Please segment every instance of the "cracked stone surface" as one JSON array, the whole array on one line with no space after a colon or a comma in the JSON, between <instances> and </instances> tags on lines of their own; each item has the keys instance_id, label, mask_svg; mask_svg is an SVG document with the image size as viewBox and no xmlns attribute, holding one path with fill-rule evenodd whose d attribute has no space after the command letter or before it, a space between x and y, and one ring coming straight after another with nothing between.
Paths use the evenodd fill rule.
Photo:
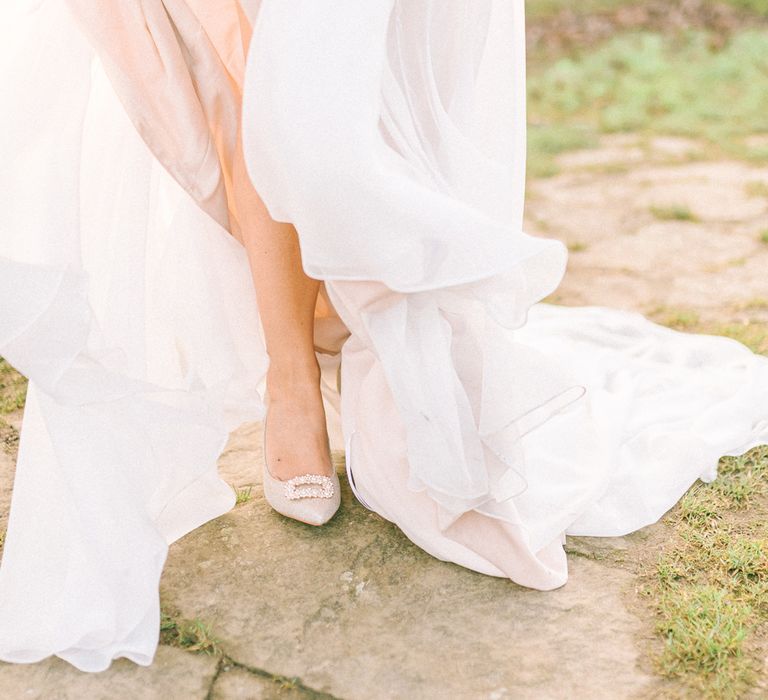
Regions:
<instances>
[{"instance_id":1,"label":"cracked stone surface","mask_svg":"<svg viewBox=\"0 0 768 700\"><path fill-rule=\"evenodd\" d=\"M564 588L545 593L523 589L504 579L485 576L433 558L408 541L396 527L356 503L342 475L343 505L333 521L318 529L283 518L268 507L260 494L261 425L253 422L235 430L219 462L223 477L237 487L253 486L250 500L172 545L161 585L164 606L209 625L228 656L217 674L216 659L162 646L148 670L122 660L102 674L89 677L54 659L28 666L0 665L0 698L93 698L233 699L238 698L454 699L527 700L673 697L668 684L652 675L645 652L654 624L639 614L632 562L666 537L663 524L620 538L568 538L570 580ZM562 156L560 176L530 182L526 219L528 232L564 240L573 248L564 282L550 300L571 305L601 304L651 313L661 309L693 310L703 319L726 323L768 320L768 291L768 247L759 237L768 224L768 168L733 162L688 162L699 146L689 139L657 138L645 143L631 134L606 137L599 148ZM6 517L14 458L0 449L0 526ZM326 392L332 445L340 449L338 407ZM652 209L685 208L691 220L667 220ZM336 451L336 467L342 472L341 452ZM636 160L641 147L649 157Z\"/></svg>"},{"instance_id":2,"label":"cracked stone surface","mask_svg":"<svg viewBox=\"0 0 768 700\"><path fill-rule=\"evenodd\" d=\"M123 659L114 662L108 671L97 674L81 673L60 659L50 659L36 664L20 665L0 663L0 696L6 700L140 700L205 700L214 678L218 662L213 656L193 655L182 650L168 647L160 647L152 665L148 667L142 667Z\"/></svg>"},{"instance_id":3,"label":"cracked stone surface","mask_svg":"<svg viewBox=\"0 0 768 700\"><path fill-rule=\"evenodd\" d=\"M284 700L305 700L310 695L315 695L304 690L263 677L237 667L229 667L223 669L216 682L211 695L211 700L273 700L277 698Z\"/></svg>"},{"instance_id":4,"label":"cracked stone surface","mask_svg":"<svg viewBox=\"0 0 768 700\"><path fill-rule=\"evenodd\" d=\"M585 557L572 557L570 583L558 591L547 593L526 590L505 579L486 576L434 559L407 540L394 526L358 505L345 483L341 510L320 530L286 519L272 511L260 496L186 537L173 549L163 580L163 597L186 617L210 621L227 652L240 663L289 677L298 676L304 685L339 698L522 698L625 697L652 688L657 681L639 668L639 652L632 639L642 632L642 622L627 610L621 598L633 579L629 572ZM253 682L243 676L237 682Z\"/></svg>"}]
</instances>

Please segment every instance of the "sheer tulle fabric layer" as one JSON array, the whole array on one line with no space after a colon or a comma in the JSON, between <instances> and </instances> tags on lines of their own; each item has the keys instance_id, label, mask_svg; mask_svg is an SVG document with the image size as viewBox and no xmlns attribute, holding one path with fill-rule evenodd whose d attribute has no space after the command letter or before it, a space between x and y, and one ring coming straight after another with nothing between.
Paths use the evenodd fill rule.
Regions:
<instances>
[{"instance_id":1,"label":"sheer tulle fabric layer","mask_svg":"<svg viewBox=\"0 0 768 700\"><path fill-rule=\"evenodd\" d=\"M522 2L359 2L351 0L243 3L122 2L118 24L82 3L46 1L4 10L10 48L0 76L15 106L0 118L3 152L10 155L0 173L0 292L9 303L0 311L0 352L31 378L0 582L0 659L32 662L54 653L85 670L101 670L120 655L149 664L159 635L157 585L169 542L232 507L233 493L216 475L215 463L230 429L264 414L259 392L267 363L245 252L230 234L241 224L232 194L232 152L242 92L246 160L251 177L274 217L297 224L306 270L319 278L351 334L342 347L342 428L356 495L436 557L544 590L567 580L563 533L617 535L656 520L697 477L714 478L718 456L768 441L768 362L733 341L666 331L636 315L605 309L561 309L537 303L559 284L567 258L562 243L527 236L521 231L525 143ZM256 23L246 63L247 17ZM107 31L124 31L121 41L107 41Z\"/></svg>"},{"instance_id":2,"label":"sheer tulle fabric layer","mask_svg":"<svg viewBox=\"0 0 768 700\"><path fill-rule=\"evenodd\" d=\"M573 337L570 310L556 311L552 335L535 335L528 310L559 285L567 256L560 242L528 237L521 229L524 179L525 113L522 3L381 3L374 11L353 1L330 4L305 1L297 18L276 3L263 5L255 23L244 79L243 136L250 176L274 217L297 223L307 271L325 279L331 299L352 334L343 349L343 411L349 463L359 497L433 554L540 589L564 584L567 572L560 544L565 530L614 535L656 520L700 474L711 474L721 453L766 439L760 397L768 395L767 363L734 342L698 338L700 358L680 334L664 335L638 317L607 311L596 323L585 317L581 346ZM708 431L684 428L700 410L718 417L719 389L727 375L742 412L735 446L726 440L706 448ZM373 430L387 401L392 402L388 432ZM595 371L594 358L619 345ZM617 397L612 396L617 376L626 384ZM676 355L670 367L663 356L669 345ZM707 368L682 376L697 361ZM642 481L642 473L652 473L659 483ZM671 390L674 375L682 386Z\"/></svg>"},{"instance_id":3,"label":"sheer tulle fabric layer","mask_svg":"<svg viewBox=\"0 0 768 700\"><path fill-rule=\"evenodd\" d=\"M1 80L14 106L0 117L5 160L0 174L0 294L0 353L30 378L9 524L0 571L0 658L30 663L55 653L84 670L99 671L122 655L144 665L152 661L159 631L158 583L169 542L233 507L234 493L217 475L216 462L230 431L245 420L260 420L263 412L259 389L267 364L248 265L241 246L186 193L152 155L128 117L88 43L61 3L44 3L9 25L25 40L12 47L14 62L3 63Z\"/></svg>"}]
</instances>

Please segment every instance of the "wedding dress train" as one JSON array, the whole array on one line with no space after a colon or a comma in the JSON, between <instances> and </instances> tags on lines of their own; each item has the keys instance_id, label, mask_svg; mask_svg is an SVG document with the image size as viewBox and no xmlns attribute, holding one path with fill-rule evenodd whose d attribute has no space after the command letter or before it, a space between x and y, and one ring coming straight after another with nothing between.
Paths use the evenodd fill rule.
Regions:
<instances>
[{"instance_id":1,"label":"wedding dress train","mask_svg":"<svg viewBox=\"0 0 768 700\"><path fill-rule=\"evenodd\" d=\"M245 251L239 242L233 159L240 121L248 174L274 218L296 224L307 274L323 280L323 297L334 310L317 319L318 347L335 337L341 364L341 416L349 480L358 499L436 557L545 591L566 583L565 534L620 535L656 521L696 479L715 479L718 459L768 442L768 361L731 339L675 332L635 314L601 307L565 308L539 303L561 283L568 253L561 243L523 233L525 118L523 2L503 0L376 0L214 0L105 1L23 0L0 9L3 30L0 207L0 353L30 379L0 581L0 659L28 663L55 654L86 671L102 670L120 656L147 665L155 653L159 627L158 583L169 543L234 506L234 493L217 475L216 462L231 429L264 416L261 394L267 359Z\"/></svg>"}]
</instances>

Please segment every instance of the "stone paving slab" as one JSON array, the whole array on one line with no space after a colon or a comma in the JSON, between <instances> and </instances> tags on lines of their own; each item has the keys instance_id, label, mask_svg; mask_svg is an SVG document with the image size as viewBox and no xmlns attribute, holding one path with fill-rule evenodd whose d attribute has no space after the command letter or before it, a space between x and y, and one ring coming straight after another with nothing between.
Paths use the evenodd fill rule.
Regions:
<instances>
[{"instance_id":1,"label":"stone paving slab","mask_svg":"<svg viewBox=\"0 0 768 700\"><path fill-rule=\"evenodd\" d=\"M236 667L230 667L222 670L217 680L209 700L305 700L315 694L293 687L287 684L281 684Z\"/></svg>"},{"instance_id":2,"label":"stone paving slab","mask_svg":"<svg viewBox=\"0 0 768 700\"><path fill-rule=\"evenodd\" d=\"M210 624L227 654L243 665L271 673L296 678L314 690L350 700L402 698L601 698L629 697L651 689L657 681L641 669L634 637L643 633L642 622L626 609L622 598L633 577L621 568L580 556L570 558L571 581L558 591L543 593L524 589L505 579L490 577L433 558L411 543L395 526L357 504L343 478L343 506L331 522L319 529L284 518L270 509L257 485L250 502L182 539L173 549L162 581L163 599L187 618L199 618ZM241 460L258 460L256 445L252 454L241 448ZM616 549L627 549L620 537L613 543ZM255 683L242 676L237 683Z\"/></svg>"},{"instance_id":3,"label":"stone paving slab","mask_svg":"<svg viewBox=\"0 0 768 700\"><path fill-rule=\"evenodd\" d=\"M96 674L82 673L58 658L52 658L36 664L24 665L0 663L0 699L9 700L206 700L217 669L217 659L209 656L191 654L179 649L160 646L152 666L142 667L123 659L114 662L108 671Z\"/></svg>"},{"instance_id":4,"label":"stone paving slab","mask_svg":"<svg viewBox=\"0 0 768 700\"><path fill-rule=\"evenodd\" d=\"M661 165L644 163L621 172L567 170L558 176L531 182L526 210L526 229L529 233L561 239L572 247L565 279L549 301L571 305L598 304L652 313L662 306L700 312L703 319L733 322L737 308L768 295L765 273L768 263L768 246L761 239L768 222L768 168L731 161L718 162L696 162Z\"/></svg>"}]
</instances>

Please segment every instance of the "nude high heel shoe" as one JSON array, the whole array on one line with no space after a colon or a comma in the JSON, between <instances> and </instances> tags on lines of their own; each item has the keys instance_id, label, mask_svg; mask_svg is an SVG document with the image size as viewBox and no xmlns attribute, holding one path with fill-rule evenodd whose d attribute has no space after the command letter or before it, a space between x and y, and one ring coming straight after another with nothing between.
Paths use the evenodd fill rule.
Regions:
<instances>
[{"instance_id":1,"label":"nude high heel shoe","mask_svg":"<svg viewBox=\"0 0 768 700\"><path fill-rule=\"evenodd\" d=\"M340 506L340 483L336 471L330 476L308 473L285 480L278 479L272 475L267 464L266 439L266 418L265 416L263 435L264 454L262 474L264 494L265 498L272 508L283 515L308 524L318 526L322 525L332 518ZM330 457L330 444L328 449Z\"/></svg>"}]
</instances>

